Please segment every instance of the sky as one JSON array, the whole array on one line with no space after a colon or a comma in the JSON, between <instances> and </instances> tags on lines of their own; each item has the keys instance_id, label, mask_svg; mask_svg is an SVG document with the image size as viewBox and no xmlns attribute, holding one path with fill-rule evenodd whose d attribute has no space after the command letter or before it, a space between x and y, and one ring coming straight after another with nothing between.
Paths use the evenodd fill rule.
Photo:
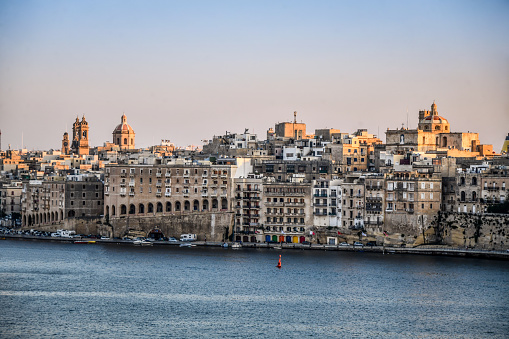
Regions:
<instances>
[{"instance_id":1,"label":"sky","mask_svg":"<svg viewBox=\"0 0 509 339\"><path fill-rule=\"evenodd\" d=\"M334 128L351 134L361 127L385 140L386 128L417 127L418 110L427 109L435 100L440 115L448 119L453 132L478 132L482 144L492 144L498 152L509 131L509 0L354 1L222 1L36 0L2 0L0 4L0 109L1 149L24 147L37 150L60 149L63 132L71 133L74 120L84 115L89 124L90 146L100 146L112 139L112 133L124 112L136 135L136 147L147 147L168 139L177 146L202 145L202 141L227 132L243 133L245 128L265 139L267 130L279 122L293 120L293 112L297 111L297 120L306 123L308 134L319 128Z\"/></svg>"}]
</instances>

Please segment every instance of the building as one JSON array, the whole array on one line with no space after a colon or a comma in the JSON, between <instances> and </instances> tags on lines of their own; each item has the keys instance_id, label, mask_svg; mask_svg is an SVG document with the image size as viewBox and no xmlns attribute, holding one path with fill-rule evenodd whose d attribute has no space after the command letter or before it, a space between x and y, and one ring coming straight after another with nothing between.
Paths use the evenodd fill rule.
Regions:
<instances>
[{"instance_id":1,"label":"building","mask_svg":"<svg viewBox=\"0 0 509 339\"><path fill-rule=\"evenodd\" d=\"M296 140L304 139L310 137L306 135L306 123L298 123L296 117L298 112L294 111L294 118L293 122L282 122L275 125L274 133L276 137L283 138L288 138ZM268 135L273 133L272 132L268 132Z\"/></svg>"},{"instance_id":2,"label":"building","mask_svg":"<svg viewBox=\"0 0 509 339\"><path fill-rule=\"evenodd\" d=\"M248 242L248 241L255 242L263 241L262 237L263 229L261 221L260 204L263 185L263 180L262 176L250 174L246 177L234 178L235 194L235 201L234 205L235 211L235 239L233 240Z\"/></svg>"},{"instance_id":3,"label":"building","mask_svg":"<svg viewBox=\"0 0 509 339\"><path fill-rule=\"evenodd\" d=\"M332 180L313 180L313 200L312 198L314 220L312 225L319 227L333 228L342 227L342 190L341 188L342 180L338 179Z\"/></svg>"},{"instance_id":4,"label":"building","mask_svg":"<svg viewBox=\"0 0 509 339\"><path fill-rule=\"evenodd\" d=\"M127 119L125 113L121 117L121 123L114 129L112 134L113 136L113 144L114 144L120 147L120 150L128 150L135 149L135 133L131 126L127 123Z\"/></svg>"},{"instance_id":5,"label":"building","mask_svg":"<svg viewBox=\"0 0 509 339\"><path fill-rule=\"evenodd\" d=\"M273 242L302 243L309 240L309 233L313 223L313 219L311 199L311 183L293 182L273 182L266 180L263 185L263 190L261 208L262 213L261 218L264 222L263 238L262 241Z\"/></svg>"}]
</instances>

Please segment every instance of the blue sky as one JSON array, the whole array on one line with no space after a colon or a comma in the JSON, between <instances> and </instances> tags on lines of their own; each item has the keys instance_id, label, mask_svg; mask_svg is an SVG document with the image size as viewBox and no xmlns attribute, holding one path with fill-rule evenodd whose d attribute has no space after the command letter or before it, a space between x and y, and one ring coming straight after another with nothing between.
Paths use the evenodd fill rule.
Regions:
<instances>
[{"instance_id":1,"label":"blue sky","mask_svg":"<svg viewBox=\"0 0 509 339\"><path fill-rule=\"evenodd\" d=\"M0 122L3 149L21 147L22 132L25 146L31 149L59 148L63 132L70 130L76 115L85 115L90 125L91 144L95 146L111 140L111 134L124 112L136 132L136 145L143 148L168 138L178 146L200 145L202 140L226 132L241 132L247 127L264 139L267 129L278 122L292 120L294 110L312 133L317 128L336 128L348 133L363 127L383 138L385 129L399 127L409 119L409 128L416 128L418 109L428 109L435 99L440 113L449 120L453 132L479 131L481 143L492 143L498 152L509 128L509 1L120 1L4 1L0 3Z\"/></svg>"}]
</instances>

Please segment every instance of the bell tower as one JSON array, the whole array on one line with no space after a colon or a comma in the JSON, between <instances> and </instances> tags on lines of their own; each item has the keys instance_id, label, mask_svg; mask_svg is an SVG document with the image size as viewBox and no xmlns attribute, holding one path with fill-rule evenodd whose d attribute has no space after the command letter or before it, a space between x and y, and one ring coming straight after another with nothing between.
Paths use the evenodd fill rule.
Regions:
<instances>
[{"instance_id":1,"label":"bell tower","mask_svg":"<svg viewBox=\"0 0 509 339\"><path fill-rule=\"evenodd\" d=\"M70 151L70 146L68 133L66 131L63 136L62 143L62 148L61 150L62 154L67 155L69 155Z\"/></svg>"}]
</instances>

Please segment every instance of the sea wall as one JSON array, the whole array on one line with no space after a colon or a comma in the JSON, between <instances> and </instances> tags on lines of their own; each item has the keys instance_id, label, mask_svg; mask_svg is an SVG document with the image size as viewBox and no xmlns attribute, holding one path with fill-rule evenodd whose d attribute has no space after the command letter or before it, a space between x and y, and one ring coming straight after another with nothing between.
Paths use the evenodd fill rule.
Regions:
<instances>
[{"instance_id":1,"label":"sea wall","mask_svg":"<svg viewBox=\"0 0 509 339\"><path fill-rule=\"evenodd\" d=\"M219 213L209 212L203 212L199 213L185 213L173 215L155 216L133 216L110 219L103 229L107 230L109 235L113 237L123 237L130 230L142 231L148 234L152 230L156 228L162 231L165 236L179 238L181 234L191 233L192 234L197 234L198 240L223 241L225 237L231 235L233 224L233 213L217 212Z\"/></svg>"}]
</instances>

